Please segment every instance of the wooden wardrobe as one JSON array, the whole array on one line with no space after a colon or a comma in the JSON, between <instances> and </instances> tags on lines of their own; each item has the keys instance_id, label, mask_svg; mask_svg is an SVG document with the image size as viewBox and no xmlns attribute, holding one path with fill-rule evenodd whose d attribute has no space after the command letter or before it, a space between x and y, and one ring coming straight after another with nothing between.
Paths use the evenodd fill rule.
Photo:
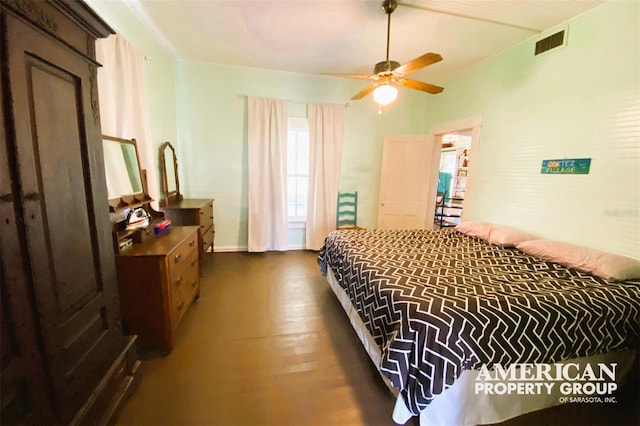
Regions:
<instances>
[{"instance_id":1,"label":"wooden wardrobe","mask_svg":"<svg viewBox=\"0 0 640 426\"><path fill-rule=\"evenodd\" d=\"M0 91L2 102L0 106L0 194L1 386L1 424L103 424L109 422L135 385L135 372L139 364L135 350L135 337L123 336L121 323L103 159L95 60L95 40L114 32L81 1L0 0Z\"/></svg>"}]
</instances>

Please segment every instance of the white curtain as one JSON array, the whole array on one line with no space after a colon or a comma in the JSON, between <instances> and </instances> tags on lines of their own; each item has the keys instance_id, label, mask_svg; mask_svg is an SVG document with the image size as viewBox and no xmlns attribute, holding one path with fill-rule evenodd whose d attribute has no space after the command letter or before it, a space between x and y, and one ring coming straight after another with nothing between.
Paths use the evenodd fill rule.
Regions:
<instances>
[{"instance_id":1,"label":"white curtain","mask_svg":"<svg viewBox=\"0 0 640 426\"><path fill-rule=\"evenodd\" d=\"M118 33L105 39L101 39L96 42L96 52L97 60L103 65L98 71L99 103L102 129L102 134L127 139L136 139L141 167L146 169L149 195L154 199L158 200L158 181L154 158L155 154L152 143L146 98L144 91L143 67L144 57L125 39Z\"/></svg>"},{"instance_id":2,"label":"white curtain","mask_svg":"<svg viewBox=\"0 0 640 426\"><path fill-rule=\"evenodd\" d=\"M269 250L288 250L287 197L287 129L288 123L287 102L280 100L252 97L248 97L248 172L249 176L248 199L248 252L263 252Z\"/></svg>"},{"instance_id":3,"label":"white curtain","mask_svg":"<svg viewBox=\"0 0 640 426\"><path fill-rule=\"evenodd\" d=\"M344 118L344 105L314 104L309 104L308 111L309 127L310 161L307 221L306 226L306 249L320 250L328 233L335 229L336 219L337 195L339 187Z\"/></svg>"}]
</instances>

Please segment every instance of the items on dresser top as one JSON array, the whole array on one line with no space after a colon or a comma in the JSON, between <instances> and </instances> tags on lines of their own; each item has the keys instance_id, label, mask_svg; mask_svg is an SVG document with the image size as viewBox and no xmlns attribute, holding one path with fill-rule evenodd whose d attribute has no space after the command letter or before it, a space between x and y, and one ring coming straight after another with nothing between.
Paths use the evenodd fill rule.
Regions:
<instances>
[{"instance_id":1,"label":"items on dresser top","mask_svg":"<svg viewBox=\"0 0 640 426\"><path fill-rule=\"evenodd\" d=\"M197 299L200 287L199 272L198 226L172 226L168 232L151 236L140 243L134 244L116 256L121 307L124 329L133 334L137 334L140 346L150 349L171 350L174 345L176 329L182 317L193 301Z\"/></svg>"}]
</instances>

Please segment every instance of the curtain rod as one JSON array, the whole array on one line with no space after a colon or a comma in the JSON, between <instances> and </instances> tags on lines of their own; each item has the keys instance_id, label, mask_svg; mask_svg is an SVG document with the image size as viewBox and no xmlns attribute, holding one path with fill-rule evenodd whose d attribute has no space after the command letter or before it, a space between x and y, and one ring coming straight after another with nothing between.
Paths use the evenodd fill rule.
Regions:
<instances>
[{"instance_id":1,"label":"curtain rod","mask_svg":"<svg viewBox=\"0 0 640 426\"><path fill-rule=\"evenodd\" d=\"M305 101L299 100L285 99L275 98L270 98L272 99L276 99L290 103L301 104L318 103L316 102ZM241 98L245 98L245 99L249 97L249 95L243 94L242 94L237 95ZM344 106L345 108L349 108L350 104L345 102ZM253 97L257 97L259 96L255 96Z\"/></svg>"}]
</instances>

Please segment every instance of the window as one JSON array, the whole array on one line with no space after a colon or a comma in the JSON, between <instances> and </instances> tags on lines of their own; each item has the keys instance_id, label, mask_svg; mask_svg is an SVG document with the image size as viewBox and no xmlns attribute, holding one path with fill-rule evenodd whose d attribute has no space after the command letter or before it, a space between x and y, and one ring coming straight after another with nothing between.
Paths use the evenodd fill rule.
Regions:
<instances>
[{"instance_id":1,"label":"window","mask_svg":"<svg viewBox=\"0 0 640 426\"><path fill-rule=\"evenodd\" d=\"M309 172L309 139L308 118L289 117L288 122L287 161L287 180L288 218L289 222L306 222L308 192Z\"/></svg>"}]
</instances>

